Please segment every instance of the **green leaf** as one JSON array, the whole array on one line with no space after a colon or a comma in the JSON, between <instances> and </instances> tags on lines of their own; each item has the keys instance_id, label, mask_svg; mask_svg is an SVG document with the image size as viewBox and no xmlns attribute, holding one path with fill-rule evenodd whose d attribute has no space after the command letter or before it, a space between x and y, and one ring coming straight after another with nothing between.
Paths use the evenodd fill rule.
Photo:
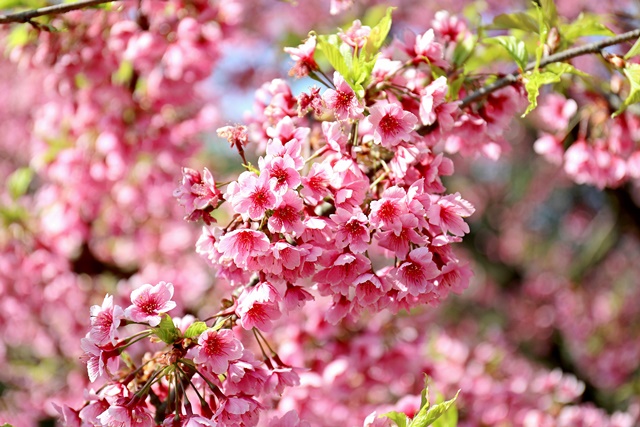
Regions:
<instances>
[{"instance_id":1,"label":"green leaf","mask_svg":"<svg viewBox=\"0 0 640 427\"><path fill-rule=\"evenodd\" d=\"M550 27L554 27L557 25L558 17L557 11L554 0L539 0L541 8L543 12L543 16Z\"/></svg>"},{"instance_id":2,"label":"green leaf","mask_svg":"<svg viewBox=\"0 0 640 427\"><path fill-rule=\"evenodd\" d=\"M391 28L392 22L392 13L395 7L388 7L385 14L378 24L372 28L363 48L365 55L365 60L369 60L379 53L380 49L387 37Z\"/></svg>"},{"instance_id":3,"label":"green leaf","mask_svg":"<svg viewBox=\"0 0 640 427\"><path fill-rule=\"evenodd\" d=\"M6 423L1 426L2 427L13 427L11 424L7 423Z\"/></svg>"},{"instance_id":4,"label":"green leaf","mask_svg":"<svg viewBox=\"0 0 640 427\"><path fill-rule=\"evenodd\" d=\"M337 35L333 34L328 36L324 35L319 35L317 38L317 47L322 52L334 69L340 73L346 80L350 73L350 72L345 59L340 50L341 41Z\"/></svg>"},{"instance_id":5,"label":"green leaf","mask_svg":"<svg viewBox=\"0 0 640 427\"><path fill-rule=\"evenodd\" d=\"M429 377L426 373L425 376L425 386L422 391L421 394L421 401L420 408L427 407L431 406L430 405L429 394Z\"/></svg>"},{"instance_id":6,"label":"green leaf","mask_svg":"<svg viewBox=\"0 0 640 427\"><path fill-rule=\"evenodd\" d=\"M537 20L539 25L539 41L538 46L535 53L535 69L537 72L542 57L550 28L548 22L545 18L543 9L534 2L533 4L535 8L537 16Z\"/></svg>"},{"instance_id":7,"label":"green leaf","mask_svg":"<svg viewBox=\"0 0 640 427\"><path fill-rule=\"evenodd\" d=\"M554 63L548 64L545 68L545 70L550 71L557 74L563 74L567 73L577 75L583 77L590 77L590 75L579 70L574 67L568 63Z\"/></svg>"},{"instance_id":8,"label":"green leaf","mask_svg":"<svg viewBox=\"0 0 640 427\"><path fill-rule=\"evenodd\" d=\"M23 167L16 170L7 178L7 188L10 195L15 200L22 196L26 193L31 182L33 177L33 170L27 167Z\"/></svg>"},{"instance_id":9,"label":"green leaf","mask_svg":"<svg viewBox=\"0 0 640 427\"><path fill-rule=\"evenodd\" d=\"M46 0L0 0L0 9L9 9L18 8L33 9L45 6L47 4Z\"/></svg>"},{"instance_id":10,"label":"green leaf","mask_svg":"<svg viewBox=\"0 0 640 427\"><path fill-rule=\"evenodd\" d=\"M458 419L458 411L456 405L448 407L450 408L444 412L441 416L432 423L431 427L456 427Z\"/></svg>"},{"instance_id":11,"label":"green leaf","mask_svg":"<svg viewBox=\"0 0 640 427\"><path fill-rule=\"evenodd\" d=\"M116 84L123 85L128 84L133 76L134 70L133 65L131 61L125 60L121 62L120 66L117 71L113 74L112 78L112 82Z\"/></svg>"},{"instance_id":12,"label":"green leaf","mask_svg":"<svg viewBox=\"0 0 640 427\"><path fill-rule=\"evenodd\" d=\"M176 328L171 317L167 314L163 314L162 319L159 325L153 329L154 334L160 339L164 342L168 344L172 344L178 339L180 335L180 331Z\"/></svg>"},{"instance_id":13,"label":"green leaf","mask_svg":"<svg viewBox=\"0 0 640 427\"><path fill-rule=\"evenodd\" d=\"M529 105L522 117L524 117L537 107L537 98L539 94L539 88L544 85L559 82L561 79L562 74L564 74L568 68L560 66L550 70L548 69L541 71L535 70L527 74L526 77L525 89L527 90ZM561 64L572 68L569 64Z\"/></svg>"},{"instance_id":14,"label":"green leaf","mask_svg":"<svg viewBox=\"0 0 640 427\"><path fill-rule=\"evenodd\" d=\"M628 52L624 55L624 59L628 59L637 55L640 54L640 37L634 44Z\"/></svg>"},{"instance_id":15,"label":"green leaf","mask_svg":"<svg viewBox=\"0 0 640 427\"><path fill-rule=\"evenodd\" d=\"M630 83L630 89L629 94L621 106L617 111L612 114L612 118L617 116L623 112L628 106L635 103L640 102L640 64L631 63L627 63L627 64L623 71Z\"/></svg>"},{"instance_id":16,"label":"green leaf","mask_svg":"<svg viewBox=\"0 0 640 427\"><path fill-rule=\"evenodd\" d=\"M521 70L525 70L528 60L528 53L525 45L523 41L519 40L513 36L499 36L483 40L487 43L491 43L498 44L504 47L512 58L515 60Z\"/></svg>"},{"instance_id":17,"label":"green leaf","mask_svg":"<svg viewBox=\"0 0 640 427\"><path fill-rule=\"evenodd\" d=\"M597 15L586 13L581 13L573 22L561 26L560 30L563 40L569 45L571 44L580 37L591 36L613 36L616 34L599 21L603 18Z\"/></svg>"},{"instance_id":18,"label":"green leaf","mask_svg":"<svg viewBox=\"0 0 640 427\"><path fill-rule=\"evenodd\" d=\"M445 413L446 413L455 402L459 394L459 390L454 397L450 400L434 405L430 407L424 406L415 417L411 423L409 427L426 427L431 425Z\"/></svg>"},{"instance_id":19,"label":"green leaf","mask_svg":"<svg viewBox=\"0 0 640 427\"><path fill-rule=\"evenodd\" d=\"M465 81L466 77L466 72L463 71L456 79L452 81L449 85L447 96L448 101L453 101L457 100L461 88Z\"/></svg>"},{"instance_id":20,"label":"green leaf","mask_svg":"<svg viewBox=\"0 0 640 427\"><path fill-rule=\"evenodd\" d=\"M192 323L187 329L184 334L185 338L194 338L199 336L208 328L205 322L199 321L195 321L197 322Z\"/></svg>"},{"instance_id":21,"label":"green leaf","mask_svg":"<svg viewBox=\"0 0 640 427\"><path fill-rule=\"evenodd\" d=\"M453 53L452 60L456 68L464 64L469 58L473 52L477 43L477 36L470 36L462 39L457 42Z\"/></svg>"},{"instance_id":22,"label":"green leaf","mask_svg":"<svg viewBox=\"0 0 640 427\"><path fill-rule=\"evenodd\" d=\"M8 48L11 49L12 48L26 45L29 41L35 38L34 35L35 33L31 31L31 27L26 25L20 25L12 28L8 36Z\"/></svg>"},{"instance_id":23,"label":"green leaf","mask_svg":"<svg viewBox=\"0 0 640 427\"><path fill-rule=\"evenodd\" d=\"M407 416L407 415L401 412L392 411L384 414L380 415L380 417L386 417L390 419L395 422L398 427L407 427L407 423L411 422L410 421L410 420Z\"/></svg>"},{"instance_id":24,"label":"green leaf","mask_svg":"<svg viewBox=\"0 0 640 427\"><path fill-rule=\"evenodd\" d=\"M517 29L529 32L538 33L539 29L539 25L536 19L529 14L524 12L519 12L515 13L498 15L493 21L492 28L499 29Z\"/></svg>"}]
</instances>

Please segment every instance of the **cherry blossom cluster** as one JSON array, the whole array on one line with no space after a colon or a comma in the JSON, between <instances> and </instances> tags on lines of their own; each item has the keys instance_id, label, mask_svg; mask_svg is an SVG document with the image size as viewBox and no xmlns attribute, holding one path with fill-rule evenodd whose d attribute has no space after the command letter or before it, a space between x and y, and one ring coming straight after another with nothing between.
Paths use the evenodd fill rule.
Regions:
<instances>
[{"instance_id":1,"label":"cherry blossom cluster","mask_svg":"<svg viewBox=\"0 0 640 427\"><path fill-rule=\"evenodd\" d=\"M5 127L0 138L3 182L16 167L30 171L33 177L19 197L11 196L3 184L0 199L0 286L3 296L0 302L0 322L6 332L0 350L0 363L12 367L0 373L0 381L6 388L0 419L19 425L35 425L38 420L57 416L49 400L74 404L87 380L75 367L86 322L79 314L106 290L116 295L128 294L131 288L150 280L170 280L177 284L175 299L179 304L194 307L211 285L205 266L188 243L198 233L180 219L180 208L171 202L171 193L181 164L191 160L201 147L199 133L213 125L218 111L204 99L200 84L208 78L219 60L221 43L230 37L230 30L241 9L236 2L180 1L113 2L109 10L94 9L77 11L54 18L50 24L65 31L39 31L28 25L2 29L2 47L10 56L2 61L2 99L15 100L4 115L9 123L22 119L17 128ZM23 43L12 44L9 30L28 34ZM53 372L45 377L35 372L44 360Z\"/></svg>"},{"instance_id":2,"label":"cherry blossom cluster","mask_svg":"<svg viewBox=\"0 0 640 427\"><path fill-rule=\"evenodd\" d=\"M250 126L229 126L218 130L245 159L244 150L253 142L263 151L256 166L245 164L246 170L226 185L217 184L209 170L184 169L182 183L174 194L186 209L187 219L203 219L207 223L196 249L214 265L218 276L240 287L238 302L242 326L270 330L270 321L312 299L312 290L333 300L327 316L334 324L345 317L358 317L366 308L373 311L409 309L422 304L436 305L452 291L458 293L466 288L471 271L454 254L451 244L459 241L470 229L464 221L475 209L457 193L448 195L440 177L453 173L452 162L434 148L456 127L458 106L444 99L448 88L445 77L431 79L428 63L447 67L443 46L438 40L456 36L447 25L456 21L444 14L437 23L439 39L432 29L400 47L413 56L404 63L384 57L377 61L372 72L375 78L362 99L337 70L324 93L315 87L295 98L285 81L276 80L264 85L258 93ZM296 61L292 72L297 75L321 73L315 60L315 39L313 35L300 47L286 49ZM363 46L372 29L355 20L352 27L338 35L353 49ZM227 224L217 224L210 214L224 205L231 218ZM433 127L426 137L417 132L419 126Z\"/></svg>"},{"instance_id":3,"label":"cherry blossom cluster","mask_svg":"<svg viewBox=\"0 0 640 427\"><path fill-rule=\"evenodd\" d=\"M638 421L640 407L636 402L627 410L611 414L583 400L585 384L572 375L540 366L523 357L502 332L495 327L486 331L470 317L463 315L455 319L455 325L448 325L444 328L434 327L435 322L445 323L448 311L456 309L447 302L434 310L423 310L411 317L379 313L347 327L329 324L324 320L322 307L295 315L296 321L282 325L279 334L291 337L280 357L292 363L314 366L314 371L300 373L301 385L284 391L281 406L296 409L300 417L315 425L328 425L344 422L350 425L377 426L392 426L389 420L378 416L393 410L400 411L413 418L420 405L424 374L429 376L435 388L447 396L460 392L458 400L458 426L466 427L492 425L551 426L598 425L612 427L631 427ZM417 373L413 375L404 375L408 371Z\"/></svg>"},{"instance_id":4,"label":"cherry blossom cluster","mask_svg":"<svg viewBox=\"0 0 640 427\"><path fill-rule=\"evenodd\" d=\"M534 145L535 151L554 164L562 165L565 171L576 183L593 185L601 189L618 187L628 181L637 181L640 177L640 118L629 110L612 119L608 117L612 111L608 105L603 106L590 100L597 95L584 94L577 99L586 105L579 109L576 100L553 93L545 96L537 114L546 129Z\"/></svg>"},{"instance_id":5,"label":"cherry blossom cluster","mask_svg":"<svg viewBox=\"0 0 640 427\"><path fill-rule=\"evenodd\" d=\"M134 290L130 296L131 304L125 308L115 304L113 296L107 294L102 304L91 307L91 329L82 340L83 356L91 383L102 386L88 393L83 407L77 410L67 406L58 408L67 426L162 426L253 426L258 423L260 410L265 406L259 400L262 395L281 394L286 387L299 384L299 377L295 370L284 364L274 352L269 358L263 346L270 347L263 337L259 343L264 359L260 361L241 341L234 331L233 310L217 313L211 326L190 316L172 319L167 313L175 308L173 283L160 282L155 285L146 284ZM138 361L135 355L139 352L140 341L162 342L165 347L142 354ZM272 420L271 425L301 425L291 421L297 419L294 412ZM132 325L145 326L143 330L122 338L120 334L130 332Z\"/></svg>"}]
</instances>

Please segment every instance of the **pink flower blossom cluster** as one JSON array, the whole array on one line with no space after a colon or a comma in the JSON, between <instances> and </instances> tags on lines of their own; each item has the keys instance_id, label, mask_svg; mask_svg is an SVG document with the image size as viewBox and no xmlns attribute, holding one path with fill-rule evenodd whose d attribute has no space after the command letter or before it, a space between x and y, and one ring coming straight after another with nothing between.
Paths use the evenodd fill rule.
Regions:
<instances>
[{"instance_id":1,"label":"pink flower blossom cluster","mask_svg":"<svg viewBox=\"0 0 640 427\"><path fill-rule=\"evenodd\" d=\"M594 107L594 103L585 96L584 102L589 102L589 106L579 109L575 99L566 99L562 94L550 94L545 97L537 113L546 130L534 144L535 151L554 164L563 165L564 170L576 183L593 185L601 189L618 187L629 181L637 181L640 177L640 122L637 116L630 112L626 111L617 117L609 120L605 127L601 122L600 115L612 113ZM570 135L573 128L579 129L577 137ZM592 129L590 137L585 134L588 128ZM572 120L572 128L567 128Z\"/></svg>"},{"instance_id":2,"label":"pink flower blossom cluster","mask_svg":"<svg viewBox=\"0 0 640 427\"><path fill-rule=\"evenodd\" d=\"M188 426L195 425L256 426L264 405L260 401L262 395L281 394L285 388L300 383L296 370L283 364L274 352L269 358L263 349L264 361L258 360L251 350L247 349L236 335L229 317L233 312L222 312L212 317L216 320L211 327L191 316L171 319L166 313L177 307L173 300L174 287L172 283L160 282L155 285L146 284L132 291L130 296L131 304L126 309L114 303L113 296L107 294L101 306L91 307L91 329L82 342L84 354L81 359L86 363L90 381L103 386L86 394L84 405L77 410L65 405L57 407L66 426L90 425L95 426ZM124 352L135 354L136 348L149 339L153 342L163 341L167 347L143 355L140 361L127 357L125 366L120 362ZM290 426L301 426L294 412L272 420L271 426L283 421ZM122 338L123 327L128 323L151 327ZM257 345L270 347L263 337ZM161 401L167 406L161 409Z\"/></svg>"},{"instance_id":3,"label":"pink flower blossom cluster","mask_svg":"<svg viewBox=\"0 0 640 427\"><path fill-rule=\"evenodd\" d=\"M376 311L386 308L396 311L425 303L436 304L451 291L461 292L466 286L470 272L451 250L451 244L458 241L470 230L464 221L475 209L458 194L446 194L439 175L452 173L451 163L440 154L436 154L414 130L418 118L398 104L375 101L368 109L370 115L363 117L365 106L337 72L334 79L336 90L326 90L322 98L325 108L335 113L336 121L313 124L313 129L301 125L296 99L283 81L275 81L262 89L270 95L269 105L259 105L253 128L263 121L265 154L259 158L258 168L251 167L228 185L225 193L220 196L233 215L228 225L214 224L204 228L197 250L216 267L216 274L241 288L238 313L244 326L268 329L268 321L279 317L282 310L303 304L312 289L333 299L334 303L327 315L335 322L346 316L356 316L368 308ZM321 131L321 145L309 159L310 134ZM367 153L384 153L392 159L387 171ZM177 193L181 203L192 211L192 201L185 200L183 186ZM185 169L183 181L190 187L196 172ZM246 287L255 273L258 286ZM359 120L361 133L354 131ZM394 261L385 263L380 256Z\"/></svg>"}]
</instances>

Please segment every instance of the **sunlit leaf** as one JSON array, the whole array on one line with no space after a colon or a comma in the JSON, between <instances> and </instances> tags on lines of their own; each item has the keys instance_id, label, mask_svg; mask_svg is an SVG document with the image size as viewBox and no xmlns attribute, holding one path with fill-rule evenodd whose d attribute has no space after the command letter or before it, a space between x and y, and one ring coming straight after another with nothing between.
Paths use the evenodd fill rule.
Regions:
<instances>
[{"instance_id":1,"label":"sunlit leaf","mask_svg":"<svg viewBox=\"0 0 640 427\"><path fill-rule=\"evenodd\" d=\"M407 416L407 415L401 412L392 411L384 414L380 415L380 417L386 417L392 420L399 427L407 427L407 426L410 421L410 420Z\"/></svg>"},{"instance_id":2,"label":"sunlit leaf","mask_svg":"<svg viewBox=\"0 0 640 427\"><path fill-rule=\"evenodd\" d=\"M630 83L630 87L629 94L621 106L617 111L612 114L612 117L615 117L622 113L628 106L635 103L640 102L640 64L628 63L623 71Z\"/></svg>"},{"instance_id":3,"label":"sunlit leaf","mask_svg":"<svg viewBox=\"0 0 640 427\"><path fill-rule=\"evenodd\" d=\"M366 54L366 60L370 59L377 54L387 37L391 28L392 20L392 13L395 8L393 7L388 7L385 14L378 24L373 27L367 39L364 47L364 51Z\"/></svg>"},{"instance_id":4,"label":"sunlit leaf","mask_svg":"<svg viewBox=\"0 0 640 427\"><path fill-rule=\"evenodd\" d=\"M424 406L414 418L409 427L425 427L430 426L453 406L459 394L459 390L452 399L434 405L430 407ZM446 427L456 427L454 425ZM456 417L456 423L457 421L457 415ZM444 427L445 425L440 426Z\"/></svg>"},{"instance_id":5,"label":"sunlit leaf","mask_svg":"<svg viewBox=\"0 0 640 427\"><path fill-rule=\"evenodd\" d=\"M153 328L153 331L156 336L164 342L168 344L172 344L180 337L180 332L175 326L172 319L168 314L164 314L160 323L157 327Z\"/></svg>"},{"instance_id":6,"label":"sunlit leaf","mask_svg":"<svg viewBox=\"0 0 640 427\"><path fill-rule=\"evenodd\" d=\"M321 35L317 37L317 47L322 52L334 69L340 73L346 79L349 74L349 70L345 59L340 51L340 45L343 43L337 35L333 34L334 35Z\"/></svg>"},{"instance_id":7,"label":"sunlit leaf","mask_svg":"<svg viewBox=\"0 0 640 427\"><path fill-rule=\"evenodd\" d=\"M452 60L455 66L459 67L467 61L473 52L475 48L477 41L477 36L470 36L462 39L457 42L453 53Z\"/></svg>"},{"instance_id":8,"label":"sunlit leaf","mask_svg":"<svg viewBox=\"0 0 640 427\"><path fill-rule=\"evenodd\" d=\"M517 29L529 32L538 33L539 29L539 25L535 18L529 14L524 12L515 12L517 13L504 14L498 15L493 21L492 28L499 29Z\"/></svg>"},{"instance_id":9,"label":"sunlit leaf","mask_svg":"<svg viewBox=\"0 0 640 427\"><path fill-rule=\"evenodd\" d=\"M8 177L7 182L7 188L9 193L14 200L20 197L26 193L29 186L32 180L33 176L33 170L27 167L23 167L16 170Z\"/></svg>"},{"instance_id":10,"label":"sunlit leaf","mask_svg":"<svg viewBox=\"0 0 640 427\"><path fill-rule=\"evenodd\" d=\"M515 60L521 70L525 70L528 60L528 53L525 45L523 41L519 40L513 36L497 36L489 39L485 39L484 42L489 43L493 43L498 44L504 47L507 51L511 57L511 58Z\"/></svg>"},{"instance_id":11,"label":"sunlit leaf","mask_svg":"<svg viewBox=\"0 0 640 427\"><path fill-rule=\"evenodd\" d=\"M640 54L640 37L634 44L628 52L624 55L624 59L628 59Z\"/></svg>"},{"instance_id":12,"label":"sunlit leaf","mask_svg":"<svg viewBox=\"0 0 640 427\"><path fill-rule=\"evenodd\" d=\"M561 79L562 74L568 71L568 67L562 67L562 65L572 67L568 64L560 64L560 66L550 70L546 69L543 71L535 70L526 74L525 88L528 95L529 105L522 117L524 117L537 107L537 100L539 93L539 89L544 85L559 82Z\"/></svg>"},{"instance_id":13,"label":"sunlit leaf","mask_svg":"<svg viewBox=\"0 0 640 427\"><path fill-rule=\"evenodd\" d=\"M574 21L569 24L564 25L560 28L562 37L566 43L570 44L580 37L591 36L613 36L615 34L601 22L602 17L594 14L581 13Z\"/></svg>"},{"instance_id":14,"label":"sunlit leaf","mask_svg":"<svg viewBox=\"0 0 640 427\"><path fill-rule=\"evenodd\" d=\"M556 6L554 0L539 0L541 8L543 12L544 17L549 26L553 27L557 25L558 17Z\"/></svg>"},{"instance_id":15,"label":"sunlit leaf","mask_svg":"<svg viewBox=\"0 0 640 427\"><path fill-rule=\"evenodd\" d=\"M208 328L205 322L200 321L196 321L189 326L183 335L187 338L192 338L200 336L204 331Z\"/></svg>"}]
</instances>

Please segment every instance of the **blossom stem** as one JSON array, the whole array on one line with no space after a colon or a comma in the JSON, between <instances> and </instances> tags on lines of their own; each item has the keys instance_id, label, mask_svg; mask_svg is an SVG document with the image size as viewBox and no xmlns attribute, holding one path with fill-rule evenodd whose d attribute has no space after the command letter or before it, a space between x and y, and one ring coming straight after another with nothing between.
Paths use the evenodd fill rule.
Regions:
<instances>
[{"instance_id":1,"label":"blossom stem","mask_svg":"<svg viewBox=\"0 0 640 427\"><path fill-rule=\"evenodd\" d=\"M328 146L326 145L322 147L314 152L310 157L305 160L305 164L307 164L316 158L320 156L326 152L328 148Z\"/></svg>"}]
</instances>

